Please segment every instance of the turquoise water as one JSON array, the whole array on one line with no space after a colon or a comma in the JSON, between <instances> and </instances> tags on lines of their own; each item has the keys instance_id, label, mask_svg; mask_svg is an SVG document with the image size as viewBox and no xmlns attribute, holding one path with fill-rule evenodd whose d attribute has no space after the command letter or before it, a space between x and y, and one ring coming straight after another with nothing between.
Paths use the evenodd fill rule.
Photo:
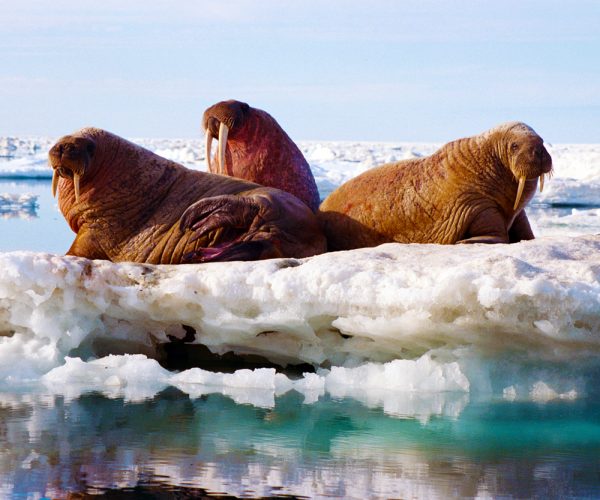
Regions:
<instances>
[{"instance_id":1,"label":"turquoise water","mask_svg":"<svg viewBox=\"0 0 600 500\"><path fill-rule=\"evenodd\" d=\"M0 498L65 498L73 492L130 498L140 497L183 498L202 495L243 497L374 498L464 498L479 497L524 498L600 498L600 404L592 373L585 394L576 400L554 400L546 402L507 401L499 397L476 398L468 394L421 395L402 410L386 408L385 398L375 405L349 398L337 399L327 395L310 404L294 391L275 398L275 406L267 408L237 403L220 393L194 398L172 387L140 401L128 401L121 397L90 393L72 398L42 392L39 387L0 390ZM39 207L30 213L0 219L0 251L25 250L64 253L74 237L51 198L49 181L0 181L0 192L38 194Z\"/></svg>"},{"instance_id":2,"label":"turquoise water","mask_svg":"<svg viewBox=\"0 0 600 500\"><path fill-rule=\"evenodd\" d=\"M11 484L14 497L34 492L44 496L69 491L104 492L118 490L125 492L159 491L166 492L202 490L208 494L228 494L250 497L292 495L336 498L465 497L483 496L533 498L593 497L600 494L600 404L594 401L561 402L540 404L493 401L468 403L458 418L433 417L429 421L387 416L382 409L370 409L353 400L324 398L315 404L304 404L301 396L293 392L277 398L274 408L265 409L236 403L218 393L194 400L175 389L168 389L153 398L133 404L91 393L68 402L61 397L37 395L0 411L0 443L5 451L2 460L2 484Z\"/></svg>"}]
</instances>

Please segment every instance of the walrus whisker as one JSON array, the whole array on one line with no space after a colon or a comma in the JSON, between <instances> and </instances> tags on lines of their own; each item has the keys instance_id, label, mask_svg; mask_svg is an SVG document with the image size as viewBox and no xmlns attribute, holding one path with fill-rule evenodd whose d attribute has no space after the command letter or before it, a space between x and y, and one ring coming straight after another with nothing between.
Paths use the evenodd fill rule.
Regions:
<instances>
[{"instance_id":1,"label":"walrus whisker","mask_svg":"<svg viewBox=\"0 0 600 500\"><path fill-rule=\"evenodd\" d=\"M59 176L56 169L54 169L53 172L52 183L51 188L52 196L55 198L57 193Z\"/></svg>"},{"instance_id":2,"label":"walrus whisker","mask_svg":"<svg viewBox=\"0 0 600 500\"><path fill-rule=\"evenodd\" d=\"M221 174L225 175L225 150L226 148L229 129L225 124L221 122L219 128L218 146L219 166L219 170Z\"/></svg>"},{"instance_id":3,"label":"walrus whisker","mask_svg":"<svg viewBox=\"0 0 600 500\"><path fill-rule=\"evenodd\" d=\"M524 188L526 179L524 175L519 179L519 183L515 203L513 209L516 210L519 204Z\"/></svg>"},{"instance_id":4,"label":"walrus whisker","mask_svg":"<svg viewBox=\"0 0 600 500\"><path fill-rule=\"evenodd\" d=\"M544 184L544 173L543 172L540 176L539 187L540 194L543 190Z\"/></svg>"},{"instance_id":5,"label":"walrus whisker","mask_svg":"<svg viewBox=\"0 0 600 500\"><path fill-rule=\"evenodd\" d=\"M206 147L205 145L206 153L206 160L209 173L210 172L212 172L212 164L211 160L212 152L212 142L213 138L208 128L207 128L205 132L206 136Z\"/></svg>"}]
</instances>

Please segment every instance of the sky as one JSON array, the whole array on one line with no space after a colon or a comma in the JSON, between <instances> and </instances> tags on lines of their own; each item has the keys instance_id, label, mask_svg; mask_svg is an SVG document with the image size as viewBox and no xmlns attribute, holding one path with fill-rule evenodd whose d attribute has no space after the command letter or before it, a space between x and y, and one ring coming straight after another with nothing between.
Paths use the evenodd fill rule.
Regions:
<instances>
[{"instance_id":1,"label":"sky","mask_svg":"<svg viewBox=\"0 0 600 500\"><path fill-rule=\"evenodd\" d=\"M59 136L92 124L126 137L202 137L200 126L203 109L222 99L238 99L271 113L294 140L339 140L443 142L479 133L507 120L525 121L550 143L600 143L600 1L586 1L380 0L259 0L202 1L198 0L0 0L0 135L32 135Z\"/></svg>"}]
</instances>

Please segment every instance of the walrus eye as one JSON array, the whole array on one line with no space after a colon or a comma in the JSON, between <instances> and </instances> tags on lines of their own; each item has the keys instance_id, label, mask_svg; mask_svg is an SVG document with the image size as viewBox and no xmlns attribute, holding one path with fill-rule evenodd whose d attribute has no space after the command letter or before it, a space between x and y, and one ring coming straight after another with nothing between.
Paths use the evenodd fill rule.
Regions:
<instances>
[{"instance_id":1,"label":"walrus eye","mask_svg":"<svg viewBox=\"0 0 600 500\"><path fill-rule=\"evenodd\" d=\"M91 142L87 145L87 151L90 157L92 157L94 154L96 146L95 143Z\"/></svg>"},{"instance_id":2,"label":"walrus eye","mask_svg":"<svg viewBox=\"0 0 600 500\"><path fill-rule=\"evenodd\" d=\"M518 147L518 143L514 142L511 145L511 151L513 151L513 152L517 150L519 146Z\"/></svg>"}]
</instances>

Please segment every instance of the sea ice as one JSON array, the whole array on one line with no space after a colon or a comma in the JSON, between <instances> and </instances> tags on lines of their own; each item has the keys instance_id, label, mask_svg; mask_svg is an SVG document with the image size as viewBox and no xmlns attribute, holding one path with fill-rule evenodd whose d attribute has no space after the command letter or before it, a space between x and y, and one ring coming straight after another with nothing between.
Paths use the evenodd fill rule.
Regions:
<instances>
[{"instance_id":1,"label":"sea ice","mask_svg":"<svg viewBox=\"0 0 600 500\"><path fill-rule=\"evenodd\" d=\"M497 358L516 352L541 360L562 362L596 356L600 348L600 237L588 236L575 238L544 238L512 245L447 246L386 244L376 248L326 254L303 260L287 259L180 266L156 266L100 261L25 252L0 253L0 378L13 381L44 378L77 381L79 375L63 375L88 359L82 372L86 383L101 387L133 386L150 378L161 384L180 383L209 386L269 388L274 393L295 388L334 391L383 389L404 392L470 391L483 372L472 369L474 356ZM159 355L157 346L185 333L183 325L195 331L194 342L203 344L216 353L257 354L277 364L307 363L330 371L318 373L321 380L292 382L273 372L242 372L233 377L186 371L174 379L154 362L158 372L146 377L143 365ZM119 355L106 367L93 358L107 354L144 354L142 364L133 369L119 368Z\"/></svg>"},{"instance_id":2,"label":"sea ice","mask_svg":"<svg viewBox=\"0 0 600 500\"><path fill-rule=\"evenodd\" d=\"M368 169L385 163L430 155L440 147L439 143L414 143L400 142L396 143L325 141L299 141L298 145L311 167L320 190L323 196L336 187ZM554 145L546 144L553 159L553 178L547 181L544 193L537 193L532 203L564 205L598 206L600 198L600 146L596 144L566 144ZM4 137L0 139L0 178L51 178L51 171L47 163L47 152L55 140L50 138L26 138ZM205 161L204 141L200 137L193 139L132 139L138 144L160 155L194 169L206 170Z\"/></svg>"}]
</instances>

